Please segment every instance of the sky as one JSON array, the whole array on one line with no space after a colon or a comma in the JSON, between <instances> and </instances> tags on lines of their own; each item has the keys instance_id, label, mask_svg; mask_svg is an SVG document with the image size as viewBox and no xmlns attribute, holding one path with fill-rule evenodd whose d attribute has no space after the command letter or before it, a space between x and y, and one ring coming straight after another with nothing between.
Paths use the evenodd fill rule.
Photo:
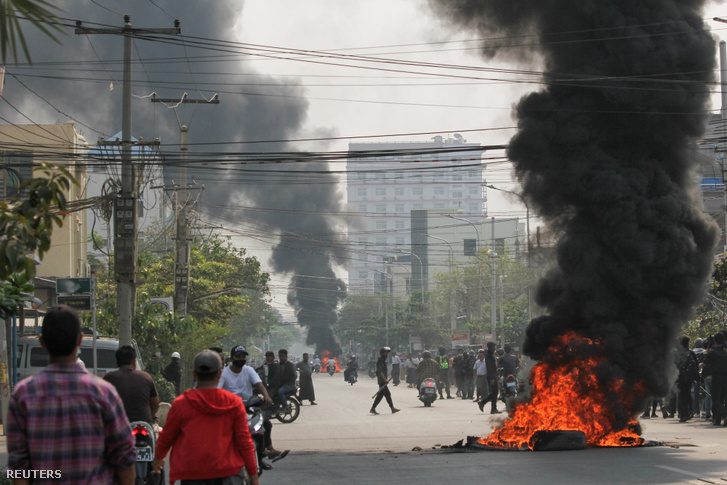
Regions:
<instances>
[{"instance_id":1,"label":"sky","mask_svg":"<svg viewBox=\"0 0 727 485\"><path fill-rule=\"evenodd\" d=\"M177 120L169 107L148 101L151 93L174 98L186 91L190 98L208 99L219 92L220 106L186 105L178 107L179 122L190 125L190 140L201 150L218 150L202 142L259 141L260 145L225 146L233 151L264 150L326 152L347 150L349 141L424 141L436 135L461 133L468 142L489 145L505 144L515 132L510 109L523 95L539 88L540 66L483 58L479 49L483 41L478 34L455 28L433 14L426 1L254 0L221 0L213 2L186 0L131 0L123 2L108 0L62 0L63 16L104 27L122 26L122 14L129 13L134 28L171 28L173 19L180 19L184 43L135 42L134 136L175 144L179 138ZM36 33L29 39L34 65L9 65L0 113L3 123L54 123L72 120L89 141L120 131L120 67L121 39L116 36L76 36L69 28L59 47ZM270 222L270 232L287 224L285 219L245 210L239 221L226 220L225 227L255 226L234 240L260 259L264 269L273 273L272 286L278 306L289 319L293 312L283 304L289 279L272 263L274 239L262 230ZM231 213L234 205L272 209L282 192L250 186L251 196L240 195L219 203L220 212ZM500 151L494 163L487 163L486 182L510 191L518 188ZM488 191L490 214L497 217L514 214L524 217L523 207L500 193ZM331 183L323 202L306 210L325 212L327 204L342 204L345 198L340 186ZM309 222L311 227L344 228L344 217ZM704 17L727 16L727 7L714 3L706 9ZM225 52L197 50L193 45L204 38ZM707 23L718 37L727 38L727 25L711 21ZM219 45L219 40L246 44L243 55L239 44ZM198 178L208 185L215 181L215 175ZM343 171L344 163L333 163L331 170ZM333 267L341 255L330 255ZM280 188L288 182L281 178Z\"/></svg>"}]
</instances>

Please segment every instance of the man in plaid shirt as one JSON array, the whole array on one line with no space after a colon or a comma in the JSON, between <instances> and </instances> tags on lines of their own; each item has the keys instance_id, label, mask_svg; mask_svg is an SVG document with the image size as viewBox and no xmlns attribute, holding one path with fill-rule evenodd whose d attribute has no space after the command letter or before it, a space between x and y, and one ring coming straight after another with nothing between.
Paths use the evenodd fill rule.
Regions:
<instances>
[{"instance_id":1,"label":"man in plaid shirt","mask_svg":"<svg viewBox=\"0 0 727 485\"><path fill-rule=\"evenodd\" d=\"M111 484L115 479L122 485L134 485L136 454L129 424L122 402L113 385L87 372L75 360L82 339L80 318L73 309L62 305L50 309L44 319L39 343L49 351L49 366L39 374L20 382L15 388L10 399L7 423L8 470L15 483Z\"/></svg>"}]
</instances>

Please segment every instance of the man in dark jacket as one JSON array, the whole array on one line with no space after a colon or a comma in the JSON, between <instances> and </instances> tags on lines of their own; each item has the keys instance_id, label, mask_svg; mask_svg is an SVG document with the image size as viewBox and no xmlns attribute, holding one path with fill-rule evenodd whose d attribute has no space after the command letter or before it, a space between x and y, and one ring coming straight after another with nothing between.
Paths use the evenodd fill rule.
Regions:
<instances>
[{"instance_id":1,"label":"man in dark jacket","mask_svg":"<svg viewBox=\"0 0 727 485\"><path fill-rule=\"evenodd\" d=\"M376 371L378 383L380 387L379 391L375 395L375 399L370 412L372 414L379 414L376 410L377 405L385 398L392 411L392 414L400 411L399 409L394 407L390 391L388 388L388 374L387 359L391 349L388 347L384 347L380 349L380 356L376 365Z\"/></svg>"},{"instance_id":2,"label":"man in dark jacket","mask_svg":"<svg viewBox=\"0 0 727 485\"><path fill-rule=\"evenodd\" d=\"M173 352L171 357L171 361L164 369L162 374L165 379L166 380L174 384L175 388L176 395L179 395L181 392L181 375L180 354L177 352Z\"/></svg>"},{"instance_id":3,"label":"man in dark jacket","mask_svg":"<svg viewBox=\"0 0 727 485\"><path fill-rule=\"evenodd\" d=\"M725 410L725 401L727 398L727 349L725 349L725 335L721 332L714 334L714 345L707 353L704 359L702 375L707 376L712 376L712 416L714 425L720 425L723 418L727 426L727 414Z\"/></svg>"},{"instance_id":4,"label":"man in dark jacket","mask_svg":"<svg viewBox=\"0 0 727 485\"><path fill-rule=\"evenodd\" d=\"M690 338L685 335L678 338L676 349L676 356L679 374L678 373L677 384L678 394L677 398L678 402L678 414L680 422L685 422L692 418L691 407L691 391L693 383L699 378L699 364L694 352L689 349L688 345Z\"/></svg>"},{"instance_id":5,"label":"man in dark jacket","mask_svg":"<svg viewBox=\"0 0 727 485\"><path fill-rule=\"evenodd\" d=\"M280 378L281 384L277 392L282 406L286 407L286 399L285 394L287 391L294 390L297 376L295 365L287 359L288 353L286 349L280 349L278 353L280 369Z\"/></svg>"},{"instance_id":6,"label":"man in dark jacket","mask_svg":"<svg viewBox=\"0 0 727 485\"><path fill-rule=\"evenodd\" d=\"M485 357L487 381L489 389L489 395L479 401L478 406L482 412L486 403L491 402L491 410L490 414L498 414L501 412L497 410L498 383L497 374L497 363L495 355L496 345L494 342L487 342L487 352L485 353Z\"/></svg>"}]
</instances>

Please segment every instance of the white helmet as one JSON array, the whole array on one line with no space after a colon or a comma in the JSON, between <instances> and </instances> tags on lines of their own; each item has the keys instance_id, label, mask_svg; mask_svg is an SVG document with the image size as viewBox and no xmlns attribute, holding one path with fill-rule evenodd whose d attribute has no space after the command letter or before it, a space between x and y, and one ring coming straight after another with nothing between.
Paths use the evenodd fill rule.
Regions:
<instances>
[{"instance_id":1,"label":"white helmet","mask_svg":"<svg viewBox=\"0 0 727 485\"><path fill-rule=\"evenodd\" d=\"M180 354L177 352L173 352L171 356L173 358L180 358Z\"/></svg>"}]
</instances>

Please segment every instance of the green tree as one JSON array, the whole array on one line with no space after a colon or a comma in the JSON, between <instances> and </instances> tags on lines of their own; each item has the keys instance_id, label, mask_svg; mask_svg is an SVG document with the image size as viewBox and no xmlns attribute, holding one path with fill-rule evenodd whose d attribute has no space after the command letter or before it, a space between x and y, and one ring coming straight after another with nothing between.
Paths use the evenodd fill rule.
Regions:
<instances>
[{"instance_id":1,"label":"green tree","mask_svg":"<svg viewBox=\"0 0 727 485\"><path fill-rule=\"evenodd\" d=\"M682 330L687 335L694 339L711 335L719 331L727 331L727 257L724 257L715 264L712 276L712 281L707 295L704 301L695 311L695 318L687 323Z\"/></svg>"},{"instance_id":2,"label":"green tree","mask_svg":"<svg viewBox=\"0 0 727 485\"><path fill-rule=\"evenodd\" d=\"M4 319L17 314L23 302L31 300L34 289L33 280L35 275L36 257L41 260L50 248L53 229L62 226L67 204L65 194L76 179L63 167L53 167L44 163L38 171L42 175L23 182L19 188L19 195L8 201L0 201L0 283L0 318Z\"/></svg>"}]
</instances>

